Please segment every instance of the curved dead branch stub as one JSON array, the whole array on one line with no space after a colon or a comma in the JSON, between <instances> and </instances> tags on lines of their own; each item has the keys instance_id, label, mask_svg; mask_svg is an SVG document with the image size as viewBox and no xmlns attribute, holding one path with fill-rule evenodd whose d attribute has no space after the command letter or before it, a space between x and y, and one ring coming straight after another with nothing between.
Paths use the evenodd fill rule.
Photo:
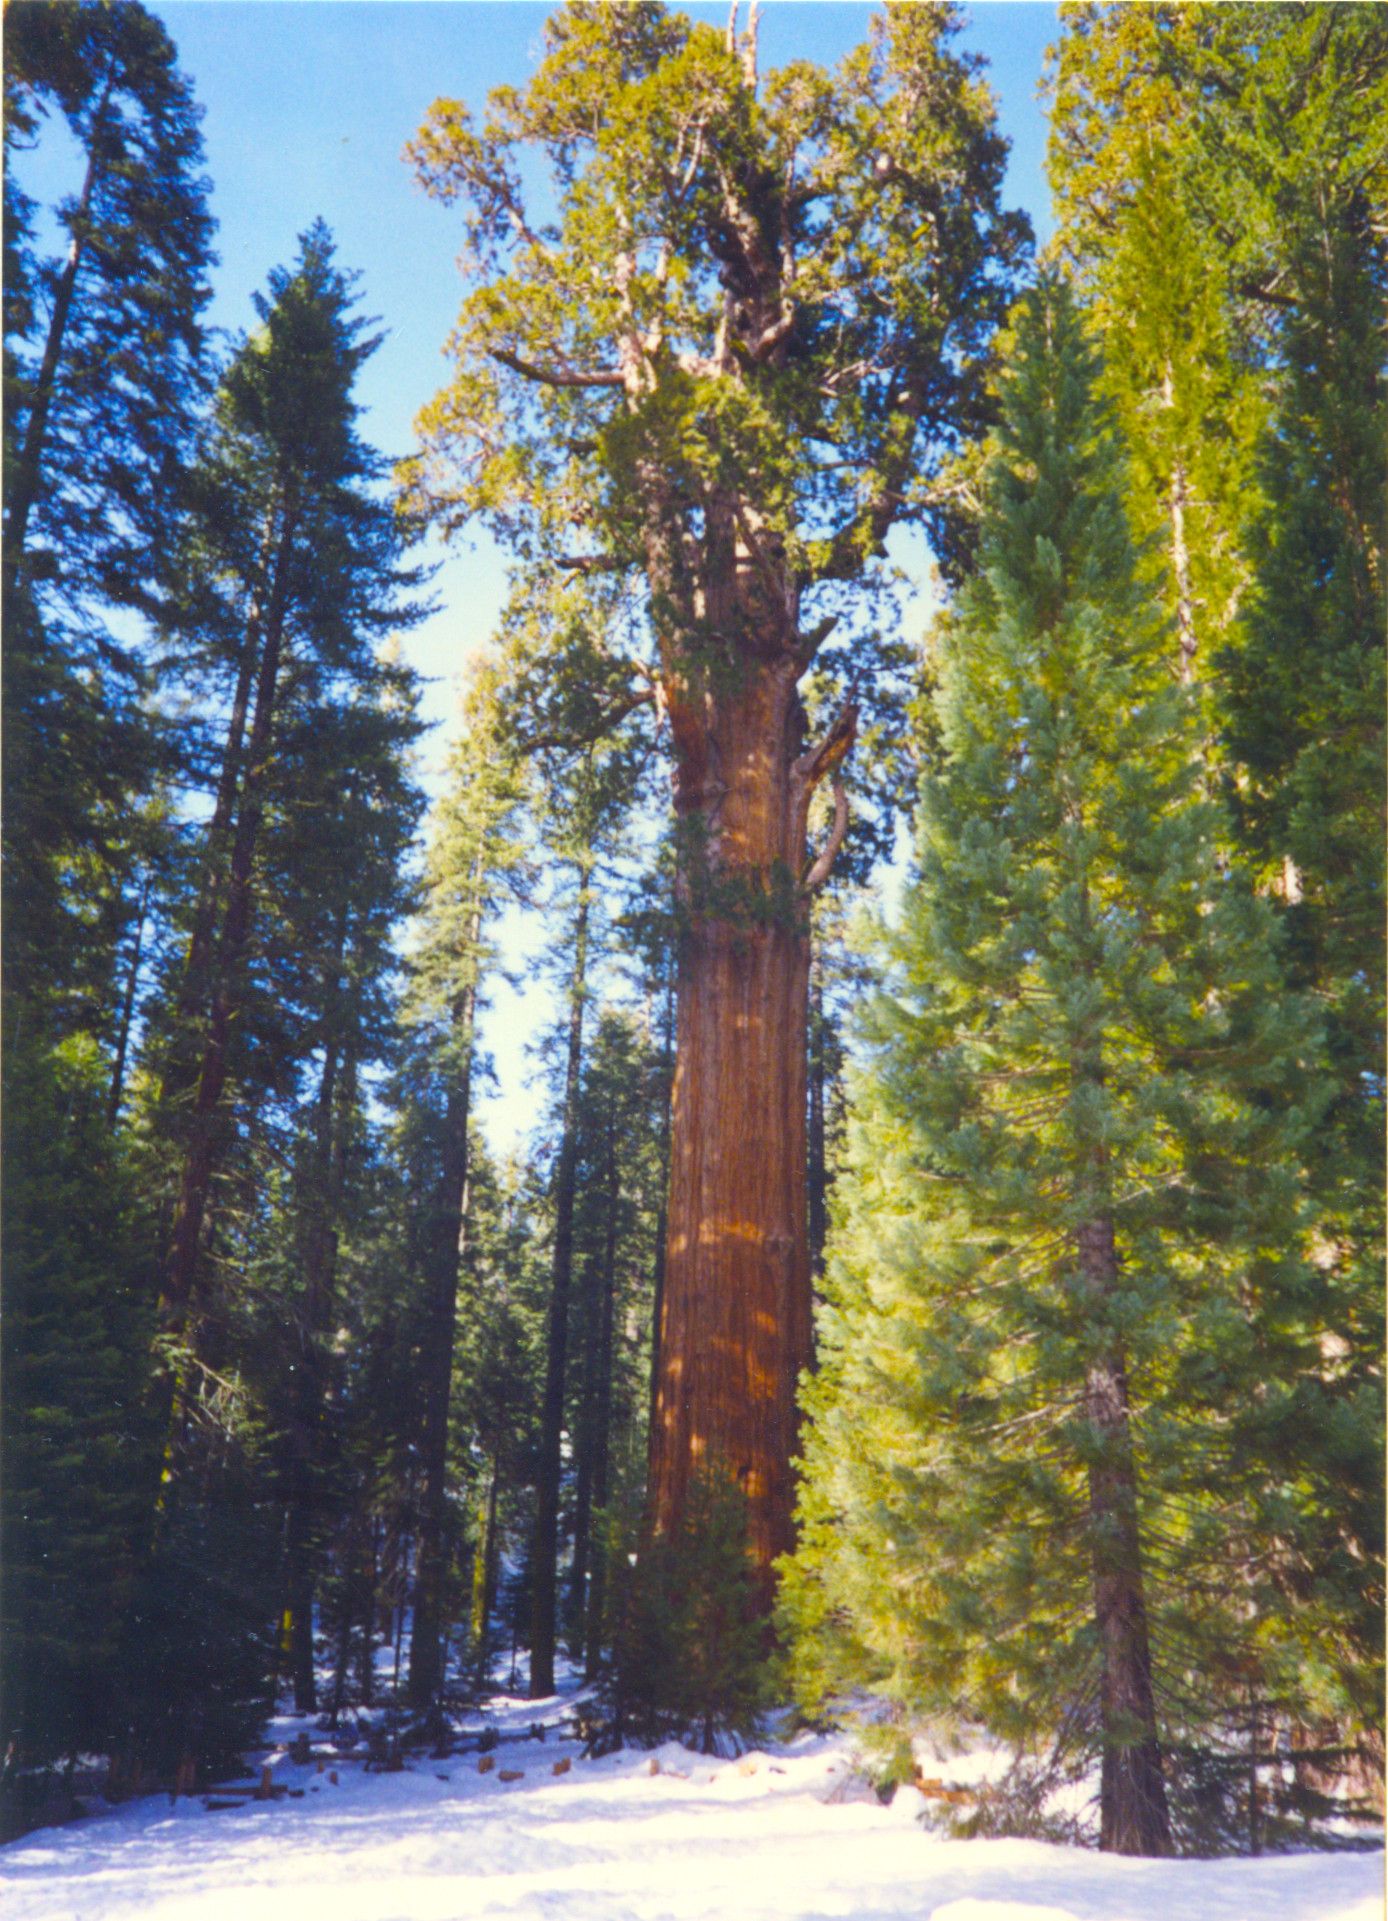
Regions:
<instances>
[{"instance_id":1,"label":"curved dead branch stub","mask_svg":"<svg viewBox=\"0 0 1388 1921\"><path fill-rule=\"evenodd\" d=\"M809 867L801 886L802 893L808 895L819 891L827 880L846 835L850 814L847 791L840 769L836 768L833 775L833 786L835 813L829 836L822 850Z\"/></svg>"}]
</instances>

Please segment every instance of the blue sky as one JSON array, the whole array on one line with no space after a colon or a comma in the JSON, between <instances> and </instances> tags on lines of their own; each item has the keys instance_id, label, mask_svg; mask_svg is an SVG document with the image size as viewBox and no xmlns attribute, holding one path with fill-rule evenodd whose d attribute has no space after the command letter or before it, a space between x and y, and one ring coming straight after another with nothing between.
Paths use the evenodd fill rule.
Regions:
<instances>
[{"instance_id":1,"label":"blue sky","mask_svg":"<svg viewBox=\"0 0 1388 1921\"><path fill-rule=\"evenodd\" d=\"M460 300L458 217L418 191L401 153L435 98L449 95L480 108L490 87L524 83L538 57L547 6L513 0L147 0L169 30L204 111L206 163L219 230L213 323L237 334L253 319L251 297L275 266L293 259L298 235L320 214L336 234L341 263L360 272L364 308L381 320L387 338L360 378L365 437L388 454L408 452L415 414L447 377L442 350ZM1058 35L1056 8L1036 0L993 0L968 8L963 44L985 56L1012 151L1008 200L1029 210L1040 239L1050 231L1044 172L1045 123L1037 97L1046 48ZM436 779L456 712L460 666L493 629L503 593L502 562L483 535L445 555L435 583L440 612L408 638L408 654L431 683L423 710L434 725L422 771ZM759 39L763 70L793 57L832 62L865 36L872 8L840 0L766 0ZM549 996L532 988L523 999L500 985L485 1030L500 1073L501 1091L483 1105L493 1143L502 1148L528 1129L533 1103L525 1094L527 1037L544 1017ZM29 189L49 203L77 185L77 155L52 131L21 169ZM502 931L513 963L544 935L517 921ZM686 9L724 23L728 0ZM893 548L895 559L910 565L910 550Z\"/></svg>"}]
</instances>

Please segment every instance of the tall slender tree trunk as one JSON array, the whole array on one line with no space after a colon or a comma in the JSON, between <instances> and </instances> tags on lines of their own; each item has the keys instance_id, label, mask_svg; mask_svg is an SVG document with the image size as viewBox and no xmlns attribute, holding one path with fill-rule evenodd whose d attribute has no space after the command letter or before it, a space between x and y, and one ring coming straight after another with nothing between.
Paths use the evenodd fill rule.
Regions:
<instances>
[{"instance_id":1,"label":"tall slender tree trunk","mask_svg":"<svg viewBox=\"0 0 1388 1921\"><path fill-rule=\"evenodd\" d=\"M444 1681L441 1653L445 1598L448 1425L455 1340L459 1274L465 1251L468 1205L470 1104L476 1004L476 976L460 992L453 1015L457 1069L448 1097L443 1161L427 1258L431 1295L426 1343L423 1478L408 1685L408 1698L414 1707L427 1710L439 1703ZM474 953L481 933L481 904L475 908L467 937ZM480 898L482 871L480 854L473 879Z\"/></svg>"},{"instance_id":2,"label":"tall slender tree trunk","mask_svg":"<svg viewBox=\"0 0 1388 1921\"><path fill-rule=\"evenodd\" d=\"M117 62L113 58L90 126L86 173L71 224L71 238L64 266L56 286L42 358L23 441L9 487L4 536L4 590L7 606L19 585L31 514L40 493L45 446L67 326L86 243L89 211L103 168L102 148L117 72Z\"/></svg>"},{"instance_id":3,"label":"tall slender tree trunk","mask_svg":"<svg viewBox=\"0 0 1388 1921\"><path fill-rule=\"evenodd\" d=\"M592 1550L592 1515L605 1506L611 1395L611 1331L616 1269L620 1188L616 1135L615 1094L609 1089L605 1120L603 1176L604 1227L602 1253L587 1293L584 1335L584 1398L576 1477L573 1561L570 1580L570 1612L574 1627L574 1647L581 1652L589 1646L594 1628L589 1593L599 1557Z\"/></svg>"},{"instance_id":4,"label":"tall slender tree trunk","mask_svg":"<svg viewBox=\"0 0 1388 1921\"><path fill-rule=\"evenodd\" d=\"M1195 618L1195 606L1186 523L1189 488L1186 466L1180 454L1173 456L1167 491L1167 510L1170 529L1171 562L1176 593L1175 603L1178 650L1177 672L1182 685L1191 685L1195 682L1198 645ZM1169 411L1175 407L1174 373L1168 360L1163 370L1162 387L1162 406Z\"/></svg>"},{"instance_id":5,"label":"tall slender tree trunk","mask_svg":"<svg viewBox=\"0 0 1388 1921\"><path fill-rule=\"evenodd\" d=\"M177 1101L191 1092L197 1081L196 1023L200 1014L205 1014L212 981L218 910L225 878L224 863L242 777L246 727L264 639L262 599L268 577L273 577L274 525L268 526L258 582L251 594L214 801L205 836L197 898L188 948L179 982L172 1056L166 1069L161 1092L165 1102Z\"/></svg>"},{"instance_id":6,"label":"tall slender tree trunk","mask_svg":"<svg viewBox=\"0 0 1388 1921\"><path fill-rule=\"evenodd\" d=\"M654 1428L660 1373L660 1352L659 1337L664 1299L668 1238L668 1215L671 1157L671 1107L673 1084L676 998L674 973L669 973L667 982L661 1029L662 1041L662 1093L658 1166L659 1194L655 1235L651 1345L648 1392L648 1432Z\"/></svg>"},{"instance_id":7,"label":"tall slender tree trunk","mask_svg":"<svg viewBox=\"0 0 1388 1921\"><path fill-rule=\"evenodd\" d=\"M568 1583L568 1636L571 1648L580 1652L585 1644L593 1502L592 1467L597 1391L600 1274L590 1267L583 1293L583 1314L580 1340L583 1357L583 1385L575 1448L573 1543Z\"/></svg>"},{"instance_id":8,"label":"tall slender tree trunk","mask_svg":"<svg viewBox=\"0 0 1388 1921\"><path fill-rule=\"evenodd\" d=\"M226 1086L231 1029L240 1005L240 978L253 914L253 873L269 765L288 591L289 563L296 519L291 502L285 506L260 658L245 775L228 878L226 907L216 965L217 975L175 1211L161 1307L166 1327L178 1333L184 1326L196 1279L199 1243L221 1142L221 1101Z\"/></svg>"},{"instance_id":9,"label":"tall slender tree trunk","mask_svg":"<svg viewBox=\"0 0 1388 1921\"><path fill-rule=\"evenodd\" d=\"M553 1694L556 1629L558 1518L562 1465L561 1455L568 1331L568 1302L571 1278L579 1084L581 1075L589 925L591 865L580 859L575 917L561 1138L555 1176L555 1221L547 1351L532 1568L532 1631L529 1692L534 1699Z\"/></svg>"},{"instance_id":10,"label":"tall slender tree trunk","mask_svg":"<svg viewBox=\"0 0 1388 1921\"><path fill-rule=\"evenodd\" d=\"M660 1534L677 1530L692 1478L705 1469L725 1474L744 1490L762 1603L770 1607L774 1558L791 1548L797 1382L811 1355L811 1290L806 1191L806 1043L809 967L808 890L827 874L826 855L806 874L807 816L812 790L852 744L851 714L813 751L801 752L804 720L792 657L748 666L739 685L721 696L669 703L677 757L676 808L680 821L682 906L669 1224L650 1465L651 1519Z\"/></svg>"},{"instance_id":11,"label":"tall slender tree trunk","mask_svg":"<svg viewBox=\"0 0 1388 1921\"><path fill-rule=\"evenodd\" d=\"M107 1125L114 1130L122 1104L130 1038L153 881L152 873L147 871L142 882L134 927L134 936L122 999L107 1110Z\"/></svg>"},{"instance_id":12,"label":"tall slender tree trunk","mask_svg":"<svg viewBox=\"0 0 1388 1921\"><path fill-rule=\"evenodd\" d=\"M478 1584L474 1591L473 1628L475 1655L474 1675L476 1689L480 1694L486 1687L491 1657L491 1626L495 1603L499 1554L498 1517L501 1464L501 1443L499 1433L493 1442L490 1477L485 1514L485 1535L477 1570Z\"/></svg>"},{"instance_id":13,"label":"tall slender tree trunk","mask_svg":"<svg viewBox=\"0 0 1388 1921\"><path fill-rule=\"evenodd\" d=\"M1089 1475L1094 1605L1099 1644L1102 1757L1101 1788L1101 1849L1145 1857L1171 1854L1173 1847L1156 1721L1138 1522L1136 1473L1132 1450L1128 1386L1118 1343L1102 1338L1086 1372L1083 1406L1097 1447ZM1099 1217L1083 1225L1077 1238L1080 1269L1100 1327L1106 1323L1117 1284L1117 1263L1112 1218Z\"/></svg>"},{"instance_id":14,"label":"tall slender tree trunk","mask_svg":"<svg viewBox=\"0 0 1388 1921\"><path fill-rule=\"evenodd\" d=\"M615 1129L609 1129L607 1170L607 1229L605 1238L597 1354L597 1400L595 1410L591 1471L593 1507L601 1514L606 1513L609 1497L609 1471L611 1442L614 1328L617 1285L617 1225L619 1182ZM598 1671L606 1600L607 1556L605 1539L591 1556L592 1568L587 1597L584 1654L586 1676L591 1679Z\"/></svg>"},{"instance_id":15,"label":"tall slender tree trunk","mask_svg":"<svg viewBox=\"0 0 1388 1921\"><path fill-rule=\"evenodd\" d=\"M351 1087L351 1062L344 1059L334 1017L342 1001L342 973L347 951L348 913L344 905L338 921L329 1022L314 1119L314 1143L308 1175L303 1243L304 1293L295 1376L290 1446L286 1567L290 1629L290 1669L297 1710L310 1713L317 1708L313 1626L315 1595L322 1423L327 1390L323 1350L334 1294L338 1241L337 1224L345 1182L349 1102L339 1097L339 1080Z\"/></svg>"},{"instance_id":16,"label":"tall slender tree trunk","mask_svg":"<svg viewBox=\"0 0 1388 1921\"><path fill-rule=\"evenodd\" d=\"M811 1274L815 1282L822 1278L827 1230L827 1137L826 1092L827 1070L822 955L812 933L810 984L808 1119L808 1231Z\"/></svg>"}]
</instances>

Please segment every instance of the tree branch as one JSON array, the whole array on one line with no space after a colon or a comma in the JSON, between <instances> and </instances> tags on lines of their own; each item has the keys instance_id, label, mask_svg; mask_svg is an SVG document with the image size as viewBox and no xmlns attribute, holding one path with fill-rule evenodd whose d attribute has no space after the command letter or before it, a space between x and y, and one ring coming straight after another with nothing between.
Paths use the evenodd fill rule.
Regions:
<instances>
[{"instance_id":1,"label":"tree branch","mask_svg":"<svg viewBox=\"0 0 1388 1921\"><path fill-rule=\"evenodd\" d=\"M854 744L858 715L857 705L850 699L845 702L819 743L797 759L792 770L793 776L807 797L826 775L836 771Z\"/></svg>"},{"instance_id":2,"label":"tree branch","mask_svg":"<svg viewBox=\"0 0 1388 1921\"><path fill-rule=\"evenodd\" d=\"M528 361L508 350L494 348L489 350L490 358L534 382L560 388L611 388L624 386L624 376L619 369L600 369L589 372L574 369L543 367Z\"/></svg>"},{"instance_id":3,"label":"tree branch","mask_svg":"<svg viewBox=\"0 0 1388 1921\"><path fill-rule=\"evenodd\" d=\"M567 571L584 575L626 571L630 563L614 555L574 555L557 557L554 564Z\"/></svg>"},{"instance_id":4,"label":"tree branch","mask_svg":"<svg viewBox=\"0 0 1388 1921\"><path fill-rule=\"evenodd\" d=\"M849 821L849 806L846 788L841 770L835 766L833 777L835 812L829 836L824 846L807 871L801 887L802 893L808 895L819 891L827 880L845 837Z\"/></svg>"},{"instance_id":5,"label":"tree branch","mask_svg":"<svg viewBox=\"0 0 1388 1921\"><path fill-rule=\"evenodd\" d=\"M657 689L652 685L629 693L600 711L589 725L571 730L557 729L545 734L517 736L517 745L522 751L533 752L549 749L571 749L588 745L604 736L629 714L642 705L657 705Z\"/></svg>"}]
</instances>

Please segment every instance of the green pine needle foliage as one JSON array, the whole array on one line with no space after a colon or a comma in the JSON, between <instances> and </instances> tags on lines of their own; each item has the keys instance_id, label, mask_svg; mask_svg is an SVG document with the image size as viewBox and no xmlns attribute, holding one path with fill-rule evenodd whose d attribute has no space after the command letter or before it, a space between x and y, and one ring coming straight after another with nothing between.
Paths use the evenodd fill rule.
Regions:
<instances>
[{"instance_id":1,"label":"green pine needle foliage","mask_svg":"<svg viewBox=\"0 0 1388 1921\"><path fill-rule=\"evenodd\" d=\"M1094 1357L1125 1356L1142 1560L1161 1735L1192 1753L1220 1752L1276 1717L1364 1716L1372 1696L1346 1642L1357 1571L1340 1536L1315 1424L1335 1415L1348 1454L1379 1430L1377 1405L1337 1398L1336 1292L1315 1257L1305 1177L1327 1095L1316 1014L1283 986L1273 910L1220 856L1229 833L1202 784L1197 700L1173 675L1160 588L1127 532L1123 448L1099 395L1099 360L1065 283L1049 277L1023 302L1002 352L1001 419L988 458L980 573L938 628L940 759L922 789L916 874L895 936L883 937L885 984L871 1011L819 1329L819 1372L808 1384L800 1551L786 1564L782 1608L803 1708L813 1711L864 1688L908 1724L981 1725L1034 1759L1081 1760L1100 1747L1088 1473L1100 1448L1082 1399ZM1098 1209L1114 1222L1118 1283L1101 1301L1082 1283L1076 1237Z\"/></svg>"},{"instance_id":2,"label":"green pine needle foliage","mask_svg":"<svg viewBox=\"0 0 1388 1921\"><path fill-rule=\"evenodd\" d=\"M748 1542L746 1496L727 1475L708 1467L690 1485L679 1534L646 1541L628 1564L629 1577L617 1602L613 1654L599 1692L602 1713L589 1734L589 1752L600 1755L629 1744L646 1747L677 1739L705 1754L737 1754L749 1743L770 1703L771 1674Z\"/></svg>"}]
</instances>

